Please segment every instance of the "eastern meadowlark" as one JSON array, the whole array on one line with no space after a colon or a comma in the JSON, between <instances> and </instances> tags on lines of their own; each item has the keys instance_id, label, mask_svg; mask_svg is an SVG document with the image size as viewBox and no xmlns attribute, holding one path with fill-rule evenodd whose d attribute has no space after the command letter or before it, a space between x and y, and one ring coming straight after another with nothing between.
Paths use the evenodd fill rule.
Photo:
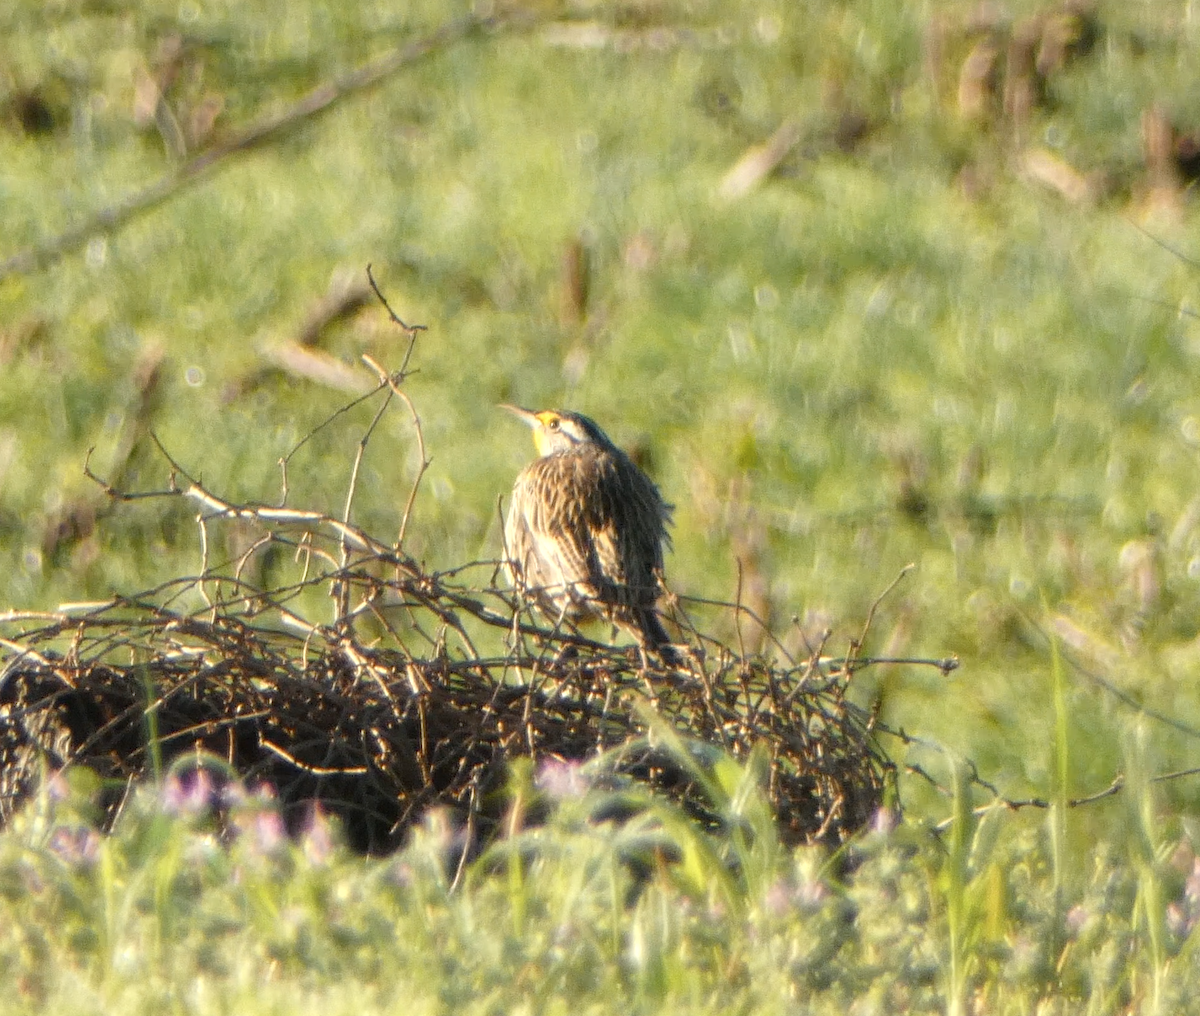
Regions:
<instances>
[{"instance_id":1,"label":"eastern meadowlark","mask_svg":"<svg viewBox=\"0 0 1200 1016\"><path fill-rule=\"evenodd\" d=\"M503 405L533 428L534 442L540 457L524 468L515 481L505 528L507 564L512 583L532 596L542 612L552 620L604 618L631 632L641 647L655 652L670 666L679 660L654 606L662 588L663 548L672 511L651 479L585 415L559 410L534 411Z\"/></svg>"}]
</instances>

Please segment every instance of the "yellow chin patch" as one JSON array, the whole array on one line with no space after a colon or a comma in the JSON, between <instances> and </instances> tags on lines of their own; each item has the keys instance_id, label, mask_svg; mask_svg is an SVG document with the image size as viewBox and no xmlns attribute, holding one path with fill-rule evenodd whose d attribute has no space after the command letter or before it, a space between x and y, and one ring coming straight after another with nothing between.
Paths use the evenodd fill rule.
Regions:
<instances>
[{"instance_id":1,"label":"yellow chin patch","mask_svg":"<svg viewBox=\"0 0 1200 1016\"><path fill-rule=\"evenodd\" d=\"M535 427L533 433L536 449L539 455L546 455L551 448L551 442L547 429L550 424L560 418L559 414L551 410L544 410L534 414L541 426Z\"/></svg>"}]
</instances>

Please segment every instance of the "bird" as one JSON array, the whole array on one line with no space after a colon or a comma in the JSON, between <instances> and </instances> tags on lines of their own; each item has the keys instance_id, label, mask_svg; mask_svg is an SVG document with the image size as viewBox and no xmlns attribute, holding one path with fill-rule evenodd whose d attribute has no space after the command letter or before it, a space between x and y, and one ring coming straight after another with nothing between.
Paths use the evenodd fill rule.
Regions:
<instances>
[{"instance_id":1,"label":"bird","mask_svg":"<svg viewBox=\"0 0 1200 1016\"><path fill-rule=\"evenodd\" d=\"M538 456L516 478L505 525L506 565L512 585L531 596L542 613L556 623L603 618L625 629L637 640L643 653L653 651L670 667L680 661L655 607L663 582L663 547L669 545L673 506L665 502L657 486L587 415L558 409L531 410L503 403L501 407L531 426Z\"/></svg>"}]
</instances>

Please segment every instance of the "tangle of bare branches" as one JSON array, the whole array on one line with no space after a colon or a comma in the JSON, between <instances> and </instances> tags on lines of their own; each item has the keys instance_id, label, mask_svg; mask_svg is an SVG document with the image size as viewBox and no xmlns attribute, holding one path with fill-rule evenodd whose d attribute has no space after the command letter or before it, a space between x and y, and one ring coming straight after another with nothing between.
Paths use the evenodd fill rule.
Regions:
<instances>
[{"instance_id":1,"label":"tangle of bare branches","mask_svg":"<svg viewBox=\"0 0 1200 1016\"><path fill-rule=\"evenodd\" d=\"M273 784L288 815L300 815L314 799L343 817L351 842L365 851L394 848L416 816L434 803L455 809L468 829L483 834L500 820L501 789L511 760L583 765L615 787L632 780L671 795L704 822L719 821L694 774L654 736L666 722L701 757L714 748L741 760L766 747L768 792L786 841L839 841L872 818L895 771L877 744L874 716L846 697L856 671L883 662L924 664L950 671L956 660L882 661L860 655L871 617L842 659L826 655L827 636L804 660L794 660L776 639L754 656L706 634L689 614L725 616L726 630L762 624L747 607L671 595L668 615L679 628L682 662L669 667L632 646L613 646L562 622L550 628L513 591L497 584L498 561L477 561L436 573L417 563L404 547L427 457L418 414L403 387L420 327L407 325L388 309L410 340L400 368L389 372L370 360L381 404L355 447L344 506L338 516L287 505L287 455L283 458L279 504L238 504L194 479L159 443L169 480L159 490L127 491L84 467L106 496L122 501L185 501L195 510L200 557L198 570L134 595L0 616L0 819L26 798L44 771L84 764L101 774L118 802L130 781L153 777L181 756L217 757L246 780ZM420 462L395 542L381 540L355 525L351 510L363 456L382 416L397 399L405 405ZM252 535L229 560L216 560L214 530L234 524ZM253 563L268 553L294 562L286 581L257 582ZM349 418L341 410L320 426Z\"/></svg>"}]
</instances>

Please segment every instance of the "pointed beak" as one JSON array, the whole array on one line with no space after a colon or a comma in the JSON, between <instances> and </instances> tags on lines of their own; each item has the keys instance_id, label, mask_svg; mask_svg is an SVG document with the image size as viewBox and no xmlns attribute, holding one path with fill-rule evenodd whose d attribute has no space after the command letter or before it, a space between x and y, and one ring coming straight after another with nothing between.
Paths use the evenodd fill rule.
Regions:
<instances>
[{"instance_id":1,"label":"pointed beak","mask_svg":"<svg viewBox=\"0 0 1200 1016\"><path fill-rule=\"evenodd\" d=\"M522 420L532 428L538 427L540 423L536 415L533 411L509 404L498 404L498 407L508 411Z\"/></svg>"}]
</instances>

